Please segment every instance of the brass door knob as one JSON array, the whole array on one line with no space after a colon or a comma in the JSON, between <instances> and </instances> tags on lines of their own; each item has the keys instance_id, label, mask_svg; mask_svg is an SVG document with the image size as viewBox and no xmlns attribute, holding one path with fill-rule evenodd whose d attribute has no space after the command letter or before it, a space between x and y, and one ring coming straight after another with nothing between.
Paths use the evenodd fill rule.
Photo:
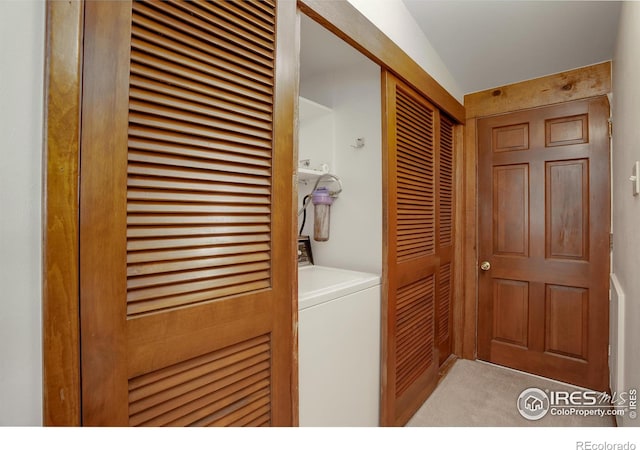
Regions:
<instances>
[{"instance_id":1,"label":"brass door knob","mask_svg":"<svg viewBox=\"0 0 640 450\"><path fill-rule=\"evenodd\" d=\"M480 266L481 270L486 271L487 271L491 268L491 264L487 261L483 261Z\"/></svg>"}]
</instances>

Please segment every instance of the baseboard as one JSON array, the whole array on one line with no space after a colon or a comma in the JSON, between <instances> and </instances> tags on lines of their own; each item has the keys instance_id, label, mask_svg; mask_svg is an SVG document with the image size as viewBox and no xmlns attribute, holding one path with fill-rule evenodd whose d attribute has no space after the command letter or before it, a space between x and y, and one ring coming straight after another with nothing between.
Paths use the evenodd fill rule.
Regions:
<instances>
[{"instance_id":1,"label":"baseboard","mask_svg":"<svg viewBox=\"0 0 640 450\"><path fill-rule=\"evenodd\" d=\"M456 355L452 354L446 359L444 363L440 366L438 374L439 379L438 380L438 384L444 379L453 366L457 360L458 358Z\"/></svg>"}]
</instances>

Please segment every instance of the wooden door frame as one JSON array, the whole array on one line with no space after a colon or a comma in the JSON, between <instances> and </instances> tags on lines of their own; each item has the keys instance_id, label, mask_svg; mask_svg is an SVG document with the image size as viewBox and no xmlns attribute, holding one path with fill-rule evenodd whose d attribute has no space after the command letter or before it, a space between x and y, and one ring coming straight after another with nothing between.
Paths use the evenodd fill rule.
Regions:
<instances>
[{"instance_id":1,"label":"wooden door frame","mask_svg":"<svg viewBox=\"0 0 640 450\"><path fill-rule=\"evenodd\" d=\"M499 87L465 95L464 101L466 112L464 139L463 185L461 189L464 199L464 228L462 270L464 274L463 323L461 356L466 359L476 360L477 353L478 257L478 162L477 121L481 118L528 109L606 95L611 92L611 61L522 82Z\"/></svg>"},{"instance_id":2,"label":"wooden door frame","mask_svg":"<svg viewBox=\"0 0 640 450\"><path fill-rule=\"evenodd\" d=\"M43 425L77 426L81 424L79 301L79 182L80 110L82 86L82 53L84 4L79 2L48 1L46 18L45 89L43 197L43 290L42 294L43 348Z\"/></svg>"},{"instance_id":3,"label":"wooden door frame","mask_svg":"<svg viewBox=\"0 0 640 450\"><path fill-rule=\"evenodd\" d=\"M79 202L80 110L82 86L83 1L63 2L47 0L45 71L45 107L43 240L43 422L45 426L81 426L81 391L79 335L79 225ZM321 0L297 0L299 9L384 68L396 74L460 124L465 121L465 108L402 50L346 0L328 2ZM455 273L454 300L454 352L459 355L463 347L459 338L462 334L462 268L459 263ZM457 190L462 187L462 125L457 125L455 132L458 141L455 146ZM462 200L456 203L456 256L457 261L462 261L462 217ZM293 386L293 408L297 408L297 387ZM294 336L297 336L297 321L293 321ZM297 279L297 273L291 273L291 280ZM291 300L297 305L295 294Z\"/></svg>"}]
</instances>

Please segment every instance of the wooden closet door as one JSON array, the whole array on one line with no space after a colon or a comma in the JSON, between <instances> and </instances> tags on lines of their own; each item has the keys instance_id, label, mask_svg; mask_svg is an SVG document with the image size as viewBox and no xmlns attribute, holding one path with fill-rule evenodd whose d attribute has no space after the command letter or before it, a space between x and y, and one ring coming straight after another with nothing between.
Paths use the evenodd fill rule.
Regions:
<instances>
[{"instance_id":1,"label":"wooden closet door","mask_svg":"<svg viewBox=\"0 0 640 450\"><path fill-rule=\"evenodd\" d=\"M116 425L291 425L295 422L294 398L294 274L295 268L292 193L293 168L292 137L295 84L295 1L260 1L226 2L86 2L82 115L80 261L83 424L89 426Z\"/></svg>"},{"instance_id":2,"label":"wooden closet door","mask_svg":"<svg viewBox=\"0 0 640 450\"><path fill-rule=\"evenodd\" d=\"M420 95L386 71L383 75L384 123L386 154L383 158L383 178L385 182L385 235L383 287L382 396L382 425L403 426L436 386L438 371L438 351L436 341L436 296L439 266L437 251L436 179L438 111Z\"/></svg>"},{"instance_id":3,"label":"wooden closet door","mask_svg":"<svg viewBox=\"0 0 640 450\"><path fill-rule=\"evenodd\" d=\"M439 267L437 275L436 304L436 339L439 355L439 365L443 364L453 353L452 339L453 325L453 312L454 220L454 150L455 123L449 118L441 113L437 132L438 140L437 163L436 167L437 179L437 252Z\"/></svg>"}]
</instances>

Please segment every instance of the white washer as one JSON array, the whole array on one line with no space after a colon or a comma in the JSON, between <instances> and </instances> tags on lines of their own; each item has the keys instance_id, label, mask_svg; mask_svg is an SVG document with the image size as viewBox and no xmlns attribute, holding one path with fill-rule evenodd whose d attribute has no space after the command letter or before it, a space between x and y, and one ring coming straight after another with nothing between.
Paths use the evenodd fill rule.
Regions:
<instances>
[{"instance_id":1,"label":"white washer","mask_svg":"<svg viewBox=\"0 0 640 450\"><path fill-rule=\"evenodd\" d=\"M305 266L299 268L299 390L300 426L379 426L380 367L380 276L373 274L320 266Z\"/></svg>"}]
</instances>

